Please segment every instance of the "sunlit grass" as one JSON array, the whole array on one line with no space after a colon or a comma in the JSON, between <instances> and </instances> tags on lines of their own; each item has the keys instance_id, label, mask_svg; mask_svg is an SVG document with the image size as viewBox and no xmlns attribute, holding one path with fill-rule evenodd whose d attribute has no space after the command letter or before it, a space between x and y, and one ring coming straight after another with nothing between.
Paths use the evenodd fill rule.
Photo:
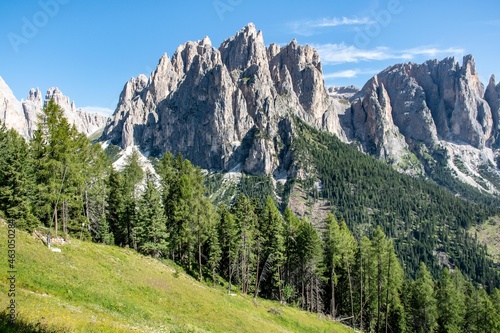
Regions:
<instances>
[{"instance_id":1,"label":"sunlit grass","mask_svg":"<svg viewBox=\"0 0 500 333\"><path fill-rule=\"evenodd\" d=\"M130 250L75 240L61 248L63 253L51 253L41 242L23 232L17 232L17 289L16 302L21 322L40 327L51 328L55 331L96 332L351 332L345 326L292 307L284 307L275 302L259 299L256 305L251 297L239 295L231 298L222 288L213 288L190 277L173 264L161 262L138 254ZM0 265L0 305L4 310L8 303L6 278L7 263ZM7 226L0 221L0 253L6 253ZM271 308L279 309L281 315L270 313Z\"/></svg>"}]
</instances>

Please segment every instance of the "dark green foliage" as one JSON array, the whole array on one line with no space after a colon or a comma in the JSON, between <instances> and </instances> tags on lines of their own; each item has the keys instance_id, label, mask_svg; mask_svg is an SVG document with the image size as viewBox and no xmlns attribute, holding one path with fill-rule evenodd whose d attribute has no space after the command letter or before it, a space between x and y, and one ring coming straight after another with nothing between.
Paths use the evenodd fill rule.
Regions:
<instances>
[{"instance_id":1,"label":"dark green foliage","mask_svg":"<svg viewBox=\"0 0 500 333\"><path fill-rule=\"evenodd\" d=\"M301 134L294 142L296 154L311 154L321 181L322 193L318 192L314 178L302 180L301 184L313 201L322 195L331 202L336 215L328 215L321 233L307 220L299 220L282 201L283 215L277 207L272 178L265 176L243 176L237 191L229 193L228 206L220 205L216 209L206 194L215 191L223 176L213 176L213 181L205 181L201 170L180 156L165 155L155 163L159 180L148 174L145 184L137 150L131 153L122 171L114 171L100 146L94 145L68 125L60 109L52 101L47 106L35 137L29 145L14 132L0 128L0 212L20 228L31 229L39 222L32 212L36 211L41 223L54 226L58 221L66 236L85 235L97 242L133 247L140 252L158 258L171 258L198 279L228 284L229 294L236 289L242 293L274 299L315 312L328 314L367 332L485 332L499 332L500 293L497 289L489 296L486 291L498 285L498 269L493 267L483 247L465 229L495 212L487 196L480 197L478 202L466 201L430 183L400 175L382 162L361 154L330 136L299 124ZM454 269L441 271L433 251L446 252ZM291 179L278 190L278 196L286 198L296 180ZM14 331L43 331L41 327L25 327L19 322ZM0 326L6 329L4 318L0 318ZM431 272L441 278L434 282ZM457 268L463 268L465 278Z\"/></svg>"},{"instance_id":2,"label":"dark green foliage","mask_svg":"<svg viewBox=\"0 0 500 333\"><path fill-rule=\"evenodd\" d=\"M330 201L332 207L336 207L336 214L344 219L357 238L370 233L374 226L380 225L385 233L395 238L395 246L398 256L405 264L405 273L414 278L420 262L424 261L435 277L439 275L440 267L434 254L436 250L446 252L451 258L452 263L473 280L486 285L488 289L500 285L500 274L486 254L485 248L481 246L466 232L466 228L481 222L498 211L499 201L490 196L480 195L476 196L477 202L464 200L452 193L431 183L400 174L387 164L372 157L360 153L354 148L343 143L337 138L327 133L318 131L296 119L299 134L294 142L294 152L301 156L307 153L313 156L314 166L322 183L322 196ZM473 197L476 192L470 190L468 196ZM458 193L466 196L466 190Z\"/></svg>"},{"instance_id":3,"label":"dark green foliage","mask_svg":"<svg viewBox=\"0 0 500 333\"><path fill-rule=\"evenodd\" d=\"M153 182L152 175L147 175L146 188L139 201L137 207L137 222L133 232L137 239L137 245L139 252L150 255L155 258L157 258L167 253L168 249L168 233L166 229L166 219L161 197L160 193Z\"/></svg>"},{"instance_id":4,"label":"dark green foliage","mask_svg":"<svg viewBox=\"0 0 500 333\"><path fill-rule=\"evenodd\" d=\"M438 316L436 299L434 295L434 282L424 263L421 263L419 270L417 272L417 279L410 284L407 297L409 298L408 307L408 323L411 332L422 333L432 332L437 326L437 320Z\"/></svg>"},{"instance_id":5,"label":"dark green foliage","mask_svg":"<svg viewBox=\"0 0 500 333\"><path fill-rule=\"evenodd\" d=\"M15 222L17 228L29 231L36 227L38 222L32 211L32 201L34 196L35 180L33 170L33 165L27 143L12 129L8 131L2 123L0 126L0 211L9 222Z\"/></svg>"},{"instance_id":6,"label":"dark green foliage","mask_svg":"<svg viewBox=\"0 0 500 333\"><path fill-rule=\"evenodd\" d=\"M283 224L283 219L273 200L268 196L266 200L265 205L259 220L259 245L257 249L261 251L258 255L260 262L258 262L260 275L256 275L259 282L259 287L261 281L267 281L270 288L266 291L269 296L274 295L277 290L278 297L281 301L281 273L280 269L283 263L284 257Z\"/></svg>"},{"instance_id":7,"label":"dark green foliage","mask_svg":"<svg viewBox=\"0 0 500 333\"><path fill-rule=\"evenodd\" d=\"M50 327L46 325L41 322L35 324L27 322L23 320L17 319L13 322L12 322L8 313L5 311L0 313L0 332L7 333L62 333L67 332L67 329L61 328Z\"/></svg>"},{"instance_id":8,"label":"dark green foliage","mask_svg":"<svg viewBox=\"0 0 500 333\"><path fill-rule=\"evenodd\" d=\"M437 333L461 333L464 322L465 310L465 282L460 272L454 272L452 276L449 269L445 268L437 284L436 293L438 316L438 326Z\"/></svg>"},{"instance_id":9,"label":"dark green foliage","mask_svg":"<svg viewBox=\"0 0 500 333\"><path fill-rule=\"evenodd\" d=\"M108 162L100 147L92 144L83 134L79 133L74 126L70 126L62 109L51 99L44 108L39 120L38 127L30 143L36 182L36 198L34 202L35 210L40 221L51 228L56 236L62 228L62 233L65 237L85 231L86 236L90 232L94 238L108 238L105 234L98 237L97 233L105 231L100 224L105 214L106 180L109 166Z\"/></svg>"}]
</instances>

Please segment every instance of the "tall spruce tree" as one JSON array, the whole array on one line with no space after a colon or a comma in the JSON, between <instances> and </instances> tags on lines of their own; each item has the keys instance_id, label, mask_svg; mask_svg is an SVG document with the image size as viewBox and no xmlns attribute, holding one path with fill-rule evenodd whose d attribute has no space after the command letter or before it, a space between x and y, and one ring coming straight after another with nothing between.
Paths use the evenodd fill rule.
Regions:
<instances>
[{"instance_id":1,"label":"tall spruce tree","mask_svg":"<svg viewBox=\"0 0 500 333\"><path fill-rule=\"evenodd\" d=\"M240 252L239 243L239 230L234 216L225 205L221 204L218 208L218 212L220 219L218 226L218 234L221 251L221 271L223 272L223 276L228 280L228 293L231 293L232 284L236 269L237 261Z\"/></svg>"},{"instance_id":2,"label":"tall spruce tree","mask_svg":"<svg viewBox=\"0 0 500 333\"><path fill-rule=\"evenodd\" d=\"M319 283L322 265L322 243L317 231L307 220L301 220L298 226L296 240L296 257L299 261L299 276L300 284L301 306L306 310L318 312L322 310L321 305L318 301L321 297L321 287Z\"/></svg>"},{"instance_id":3,"label":"tall spruce tree","mask_svg":"<svg viewBox=\"0 0 500 333\"><path fill-rule=\"evenodd\" d=\"M38 222L33 213L32 204L35 186L35 180L33 170L33 164L27 143L19 134L12 129L7 130L4 124L0 124L0 210L10 223L15 223L16 227L22 230L30 231L37 226Z\"/></svg>"},{"instance_id":4,"label":"tall spruce tree","mask_svg":"<svg viewBox=\"0 0 500 333\"><path fill-rule=\"evenodd\" d=\"M436 301L437 299L438 320L437 318L438 325L437 332L442 333L458 333L462 332L463 323L465 314L465 290L462 282L458 278L454 279L448 268L445 268L442 273L441 277L437 284ZM455 272L454 274L459 274L459 272Z\"/></svg>"},{"instance_id":5,"label":"tall spruce tree","mask_svg":"<svg viewBox=\"0 0 500 333\"><path fill-rule=\"evenodd\" d=\"M281 269L284 259L284 253L285 251L283 237L283 219L272 198L267 196L264 208L262 212L259 225L262 244L261 246L262 250L261 260L258 260L257 274L256 279L258 280L255 295L257 296L259 289L259 283L265 275L269 276L268 285L272 288L268 293L268 297L272 297L273 291L277 289L278 300L282 300L282 273Z\"/></svg>"},{"instance_id":6,"label":"tall spruce tree","mask_svg":"<svg viewBox=\"0 0 500 333\"><path fill-rule=\"evenodd\" d=\"M165 255L168 250L168 233L166 227L166 219L160 193L154 183L152 175L148 173L147 177L145 190L138 203L137 218L137 222L134 229L137 239L137 247L139 252L150 255L155 258L158 258Z\"/></svg>"},{"instance_id":7,"label":"tall spruce tree","mask_svg":"<svg viewBox=\"0 0 500 333\"><path fill-rule=\"evenodd\" d=\"M325 222L326 226L326 230L323 237L324 243L324 252L326 269L328 274L326 278L328 279L330 291L329 300L330 300L329 304L330 314L334 319L337 315L336 292L336 286L338 282L338 277L337 268L339 267L342 254L342 237L337 219L333 214L329 213Z\"/></svg>"},{"instance_id":8,"label":"tall spruce tree","mask_svg":"<svg viewBox=\"0 0 500 333\"><path fill-rule=\"evenodd\" d=\"M408 323L412 332L423 333L432 332L437 326L437 320L438 316L437 303L434 293L434 282L425 264L421 262L417 275L416 280L410 284L409 297L409 307L408 312L409 318Z\"/></svg>"},{"instance_id":9,"label":"tall spruce tree","mask_svg":"<svg viewBox=\"0 0 500 333\"><path fill-rule=\"evenodd\" d=\"M239 245L240 249L239 254L239 262L238 266L239 270L239 278L243 294L246 294L250 292L250 287L255 281L255 264L256 260L255 245L255 236L258 230L257 228L258 218L255 212L255 207L249 198L243 195L240 195L233 206L233 212L239 233Z\"/></svg>"}]
</instances>

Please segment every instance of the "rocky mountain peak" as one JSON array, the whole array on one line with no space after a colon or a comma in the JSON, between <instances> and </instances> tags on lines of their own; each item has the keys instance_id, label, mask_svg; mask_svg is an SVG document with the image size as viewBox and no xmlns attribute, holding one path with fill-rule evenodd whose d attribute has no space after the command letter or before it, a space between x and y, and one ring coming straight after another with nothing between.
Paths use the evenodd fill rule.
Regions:
<instances>
[{"instance_id":1,"label":"rocky mountain peak","mask_svg":"<svg viewBox=\"0 0 500 333\"><path fill-rule=\"evenodd\" d=\"M440 139L469 144L477 148L484 147L487 141L491 136L493 124L491 110L487 102L483 99L484 91L475 68L473 56L465 56L461 68L455 59L450 57L440 61L435 60L426 62L420 65L416 64L403 64L392 66L375 76L385 87L391 100L394 122L401 134L405 136L408 143L416 141L431 145L436 143ZM363 89L363 95L370 95L373 88L367 84ZM362 110L361 105L359 101L353 105L354 112Z\"/></svg>"},{"instance_id":2,"label":"rocky mountain peak","mask_svg":"<svg viewBox=\"0 0 500 333\"><path fill-rule=\"evenodd\" d=\"M253 65L263 67L267 62L267 51L264 42L263 36L261 31L257 31L253 23L249 23L249 24L236 33L236 35L225 40L219 48L222 58L223 63L225 64L229 72L236 70L243 70L248 68Z\"/></svg>"},{"instance_id":3,"label":"rocky mountain peak","mask_svg":"<svg viewBox=\"0 0 500 333\"><path fill-rule=\"evenodd\" d=\"M47 90L47 92L45 96L45 103L52 99L61 107L64 109L67 114L73 116L76 112L75 102L70 101L69 97L65 96L57 87L52 87Z\"/></svg>"},{"instance_id":4,"label":"rocky mountain peak","mask_svg":"<svg viewBox=\"0 0 500 333\"><path fill-rule=\"evenodd\" d=\"M99 114L91 114L81 110L77 110L75 104L57 88L53 87L47 90L44 100L42 100L42 94L38 88L29 90L26 100L18 102L14 95L3 79L0 76L0 113L1 121L5 123L8 128L13 128L22 136L26 139L32 138L38 122L38 118L41 113L44 106L51 98L64 110L64 115L70 124L76 126L77 130L87 135L89 135L104 127L108 118Z\"/></svg>"},{"instance_id":5,"label":"rocky mountain peak","mask_svg":"<svg viewBox=\"0 0 500 333\"><path fill-rule=\"evenodd\" d=\"M462 67L464 71L467 75L477 75L476 69L475 60L473 56L469 54L463 57L463 63Z\"/></svg>"},{"instance_id":6,"label":"rocky mountain peak","mask_svg":"<svg viewBox=\"0 0 500 333\"><path fill-rule=\"evenodd\" d=\"M324 86L319 56L313 48L292 43L283 48L273 43L266 49L262 32L257 30L253 24L248 24L233 36L223 41L218 49L214 48L207 37L200 41L183 43L177 49L169 62L165 54L149 79L139 77L126 83L113 118L104 131L102 139L124 147L139 145L143 151L158 155L167 151L180 152L196 164L206 169L227 170L235 168L254 174L272 173L283 167L290 158L285 152L289 136L279 131L289 131L291 124L290 115L295 115L315 126L338 134L342 133L337 113L346 107L332 100L328 95Z\"/></svg>"},{"instance_id":7,"label":"rocky mountain peak","mask_svg":"<svg viewBox=\"0 0 500 333\"><path fill-rule=\"evenodd\" d=\"M42 100L42 96L41 91L37 88L31 88L29 92L26 100L29 101L33 102L33 103L42 105L43 101Z\"/></svg>"},{"instance_id":8,"label":"rocky mountain peak","mask_svg":"<svg viewBox=\"0 0 500 333\"><path fill-rule=\"evenodd\" d=\"M21 104L15 97L12 91L3 79L4 78L0 77L0 122L4 124L8 128L12 128L22 135L26 137L28 134L27 124L24 115Z\"/></svg>"}]
</instances>

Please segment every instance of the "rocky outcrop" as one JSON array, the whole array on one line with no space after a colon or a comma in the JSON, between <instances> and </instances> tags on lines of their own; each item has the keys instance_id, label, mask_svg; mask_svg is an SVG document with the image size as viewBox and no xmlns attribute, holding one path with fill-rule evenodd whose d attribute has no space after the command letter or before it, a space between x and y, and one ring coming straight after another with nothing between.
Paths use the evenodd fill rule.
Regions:
<instances>
[{"instance_id":1,"label":"rocky outcrop","mask_svg":"<svg viewBox=\"0 0 500 333\"><path fill-rule=\"evenodd\" d=\"M0 121L8 128L12 128L25 137L29 136L28 135L28 126L24 114L23 110L22 105L15 97L13 93L4 80L0 76Z\"/></svg>"},{"instance_id":2,"label":"rocky outcrop","mask_svg":"<svg viewBox=\"0 0 500 333\"><path fill-rule=\"evenodd\" d=\"M496 148L500 148L500 102L500 82L497 86L495 83L495 77L496 76L492 75L489 82L485 92L485 99L490 107L492 116L493 126L493 134L489 142Z\"/></svg>"},{"instance_id":3,"label":"rocky outcrop","mask_svg":"<svg viewBox=\"0 0 500 333\"><path fill-rule=\"evenodd\" d=\"M27 138L32 138L37 127L38 117L43 107L43 101L41 93L39 89L31 89L29 92L26 100L22 102L22 106L27 124L28 129Z\"/></svg>"},{"instance_id":4,"label":"rocky outcrop","mask_svg":"<svg viewBox=\"0 0 500 333\"><path fill-rule=\"evenodd\" d=\"M358 87L351 85L349 86L333 87L329 87L328 89L328 93L331 97L342 100L349 101L353 98L352 97L356 95L360 90Z\"/></svg>"},{"instance_id":5,"label":"rocky outcrop","mask_svg":"<svg viewBox=\"0 0 500 333\"><path fill-rule=\"evenodd\" d=\"M320 59L318 53L310 46L299 46L295 40L283 48L273 43L266 49L262 32L257 30L253 24L249 24L232 37L222 42L219 48L215 48L208 37L196 42L188 42L179 46L171 58L163 55L155 71L148 77L141 75L127 82L120 96L118 105L101 138L125 148L134 145L140 146L143 151L157 156L167 151L179 152L196 164L206 169L229 170L238 167L243 171L256 174L277 172L289 167L285 158L290 139L283 131L291 130L293 116L297 116L315 126L343 136L338 117L339 110L344 112L345 106L330 99L324 85Z\"/></svg>"},{"instance_id":6,"label":"rocky outcrop","mask_svg":"<svg viewBox=\"0 0 500 333\"><path fill-rule=\"evenodd\" d=\"M475 68L474 59L470 56L465 56L461 67L453 58L447 58L440 62L434 60L418 65L412 63L396 65L387 69L376 76L377 85L373 84L373 79L367 83L356 97L351 109L353 119L362 118L366 110L377 106L386 99L384 94L377 94L381 97L372 98L376 91L381 89L385 90L390 101L390 110L386 108L385 113L391 113L396 130L404 136L406 143L410 144L415 141L422 142L431 145L443 140L472 145L477 148L484 148L493 131L493 118L490 106L484 99L484 90ZM362 123L356 121L352 124L356 138L363 139L363 133L367 132L366 125L371 126L372 131L383 132L385 128L369 121ZM366 145L381 148L385 143L368 138Z\"/></svg>"},{"instance_id":7,"label":"rocky outcrop","mask_svg":"<svg viewBox=\"0 0 500 333\"><path fill-rule=\"evenodd\" d=\"M38 118L42 111L44 104L53 99L64 110L64 114L70 124L75 126L79 132L90 135L103 128L109 118L96 113L88 113L76 108L75 103L70 101L68 97L64 96L58 88L51 88L47 91L44 100L39 89L31 89L28 94L27 99L21 102L17 100L10 89L0 76L0 114L1 120L9 128L13 128L26 139L32 138L37 127Z\"/></svg>"},{"instance_id":8,"label":"rocky outcrop","mask_svg":"<svg viewBox=\"0 0 500 333\"><path fill-rule=\"evenodd\" d=\"M352 111L351 120L354 134L357 140L361 142L365 151L378 157L395 162L399 162L401 157L408 148L403 135L400 132L394 122L393 115L393 102L383 83L379 81L379 77L375 76L363 88L362 94L352 107Z\"/></svg>"},{"instance_id":9,"label":"rocky outcrop","mask_svg":"<svg viewBox=\"0 0 500 333\"><path fill-rule=\"evenodd\" d=\"M53 87L48 90L45 97L45 103L52 99L64 110L64 116L67 118L70 125L74 125L78 131L88 136L103 128L106 124L108 117L95 113L88 113L76 108L74 101L71 101L69 97L65 96L58 88Z\"/></svg>"},{"instance_id":10,"label":"rocky outcrop","mask_svg":"<svg viewBox=\"0 0 500 333\"><path fill-rule=\"evenodd\" d=\"M354 96L351 108L341 120L345 126L350 140L359 142L365 151L400 165L410 151L419 155L423 146L428 153L438 149L446 149L450 166L458 174L475 175L476 180L482 177L478 171L481 166L494 164L494 153L491 149L497 140L498 122L499 89L492 78L485 93L484 87L481 83L472 56L464 56L462 66L453 58L447 58L441 61L433 60L419 65L411 63L395 65L379 73L367 83L359 93ZM462 147L468 147L469 160L470 164L458 167L453 164L453 158L459 159L463 152Z\"/></svg>"}]
</instances>

